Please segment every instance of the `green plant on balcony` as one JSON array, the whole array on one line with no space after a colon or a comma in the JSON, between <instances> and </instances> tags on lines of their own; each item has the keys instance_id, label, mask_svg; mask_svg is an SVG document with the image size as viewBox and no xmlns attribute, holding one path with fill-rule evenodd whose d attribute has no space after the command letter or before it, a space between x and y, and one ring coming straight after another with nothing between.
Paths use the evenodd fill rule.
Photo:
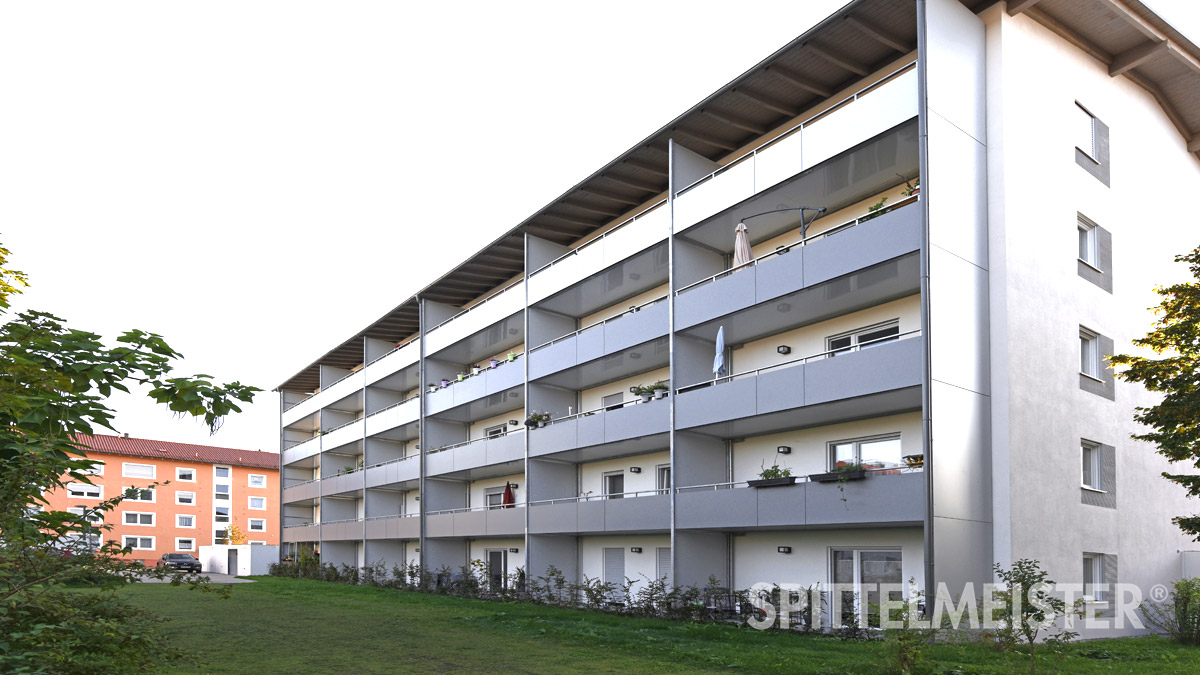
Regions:
<instances>
[{"instance_id":1,"label":"green plant on balcony","mask_svg":"<svg viewBox=\"0 0 1200 675\"><path fill-rule=\"evenodd\" d=\"M664 380L660 380L649 386L649 389L654 397L658 399L665 398L669 392L669 386L668 382Z\"/></svg>"},{"instance_id":2,"label":"green plant on balcony","mask_svg":"<svg viewBox=\"0 0 1200 675\"><path fill-rule=\"evenodd\" d=\"M905 179L905 184L906 186L902 194L907 197L919 194L921 189L920 177L918 176L911 181Z\"/></svg>"},{"instance_id":3,"label":"green plant on balcony","mask_svg":"<svg viewBox=\"0 0 1200 675\"><path fill-rule=\"evenodd\" d=\"M860 224L882 215L882 210L884 207L888 197L881 197L879 201L868 207L868 213L860 218L858 219Z\"/></svg>"},{"instance_id":4,"label":"green plant on balcony","mask_svg":"<svg viewBox=\"0 0 1200 675\"><path fill-rule=\"evenodd\" d=\"M769 467L765 467L765 459L762 464L758 480L752 480L748 481L748 485L755 488L788 485L794 484L797 478L792 475L791 469L787 467L782 467L776 463Z\"/></svg>"},{"instance_id":5,"label":"green plant on balcony","mask_svg":"<svg viewBox=\"0 0 1200 675\"><path fill-rule=\"evenodd\" d=\"M632 392L639 396L643 402L647 402L653 398L654 394L654 390L652 385L638 385L632 388Z\"/></svg>"},{"instance_id":6,"label":"green plant on balcony","mask_svg":"<svg viewBox=\"0 0 1200 675\"><path fill-rule=\"evenodd\" d=\"M765 467L761 469L759 476L760 479L771 479L788 477L792 476L790 468L782 467L776 463L770 467Z\"/></svg>"},{"instance_id":7,"label":"green plant on balcony","mask_svg":"<svg viewBox=\"0 0 1200 675\"><path fill-rule=\"evenodd\" d=\"M525 426L529 428L538 427L543 427L550 421L551 417L549 413L540 413L536 411L532 411L528 416L525 422Z\"/></svg>"}]
</instances>

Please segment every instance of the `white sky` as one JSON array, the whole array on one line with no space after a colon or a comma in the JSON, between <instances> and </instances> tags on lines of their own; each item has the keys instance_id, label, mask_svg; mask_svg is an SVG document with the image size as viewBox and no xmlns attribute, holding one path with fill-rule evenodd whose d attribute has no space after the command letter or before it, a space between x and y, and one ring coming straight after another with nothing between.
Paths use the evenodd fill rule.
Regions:
<instances>
[{"instance_id":1,"label":"white sky","mask_svg":"<svg viewBox=\"0 0 1200 675\"><path fill-rule=\"evenodd\" d=\"M199 422L180 421L143 398L114 397L118 430L139 437L278 451L278 400L268 391L616 156L837 9L845 0L564 3L560 2L155 2L4 3L0 13L0 238L34 284L17 306L55 312L73 326L113 337L130 327L158 332L187 357L178 369L246 382L267 390L212 438ZM1146 1L1191 36L1200 36L1191 0Z\"/></svg>"}]
</instances>

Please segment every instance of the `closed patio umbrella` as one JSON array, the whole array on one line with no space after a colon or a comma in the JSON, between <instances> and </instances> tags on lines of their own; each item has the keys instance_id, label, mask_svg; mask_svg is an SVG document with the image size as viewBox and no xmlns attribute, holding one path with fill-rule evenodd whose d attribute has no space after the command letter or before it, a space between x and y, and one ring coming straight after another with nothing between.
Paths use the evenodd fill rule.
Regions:
<instances>
[{"instance_id":1,"label":"closed patio umbrella","mask_svg":"<svg viewBox=\"0 0 1200 675\"><path fill-rule=\"evenodd\" d=\"M512 485L506 482L505 489L502 496L502 504L503 508L514 508L515 504L515 496L512 489Z\"/></svg>"},{"instance_id":2,"label":"closed patio umbrella","mask_svg":"<svg viewBox=\"0 0 1200 675\"><path fill-rule=\"evenodd\" d=\"M714 378L722 376L726 374L726 367L724 355L725 347L725 340L722 325L718 330L715 345L715 355L713 367Z\"/></svg>"},{"instance_id":3,"label":"closed patio umbrella","mask_svg":"<svg viewBox=\"0 0 1200 675\"><path fill-rule=\"evenodd\" d=\"M735 241L733 263L733 267L736 268L750 262L753 258L750 243L748 237L748 230L744 222L739 222L735 229Z\"/></svg>"}]
</instances>

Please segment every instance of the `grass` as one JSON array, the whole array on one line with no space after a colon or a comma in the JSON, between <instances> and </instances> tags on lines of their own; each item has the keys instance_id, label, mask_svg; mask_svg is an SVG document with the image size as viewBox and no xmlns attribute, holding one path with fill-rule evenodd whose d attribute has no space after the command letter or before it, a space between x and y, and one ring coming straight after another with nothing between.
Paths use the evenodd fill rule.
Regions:
<instances>
[{"instance_id":1,"label":"grass","mask_svg":"<svg viewBox=\"0 0 1200 675\"><path fill-rule=\"evenodd\" d=\"M170 619L168 630L174 643L195 655L195 662L167 672L232 674L309 673L485 672L543 673L686 673L715 671L886 674L886 647L881 641L845 641L832 638L764 632L746 628L634 618L515 603L500 603L302 580L259 577L257 583L236 585L229 600L162 584L138 584L121 592L128 600ZM1046 660L1040 672L1077 673L1200 673L1200 649L1183 647L1157 637L1084 642L1073 646L1061 661ZM929 647L926 656L934 673L1027 673L1027 656L996 652L984 646L972 644Z\"/></svg>"}]
</instances>

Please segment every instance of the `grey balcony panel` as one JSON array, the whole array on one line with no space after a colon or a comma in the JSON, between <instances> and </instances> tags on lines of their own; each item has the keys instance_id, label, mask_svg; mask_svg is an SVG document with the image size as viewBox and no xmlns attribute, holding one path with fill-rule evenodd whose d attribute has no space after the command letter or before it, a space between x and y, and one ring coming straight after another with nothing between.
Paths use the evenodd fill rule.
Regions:
<instances>
[{"instance_id":1,"label":"grey balcony panel","mask_svg":"<svg viewBox=\"0 0 1200 675\"><path fill-rule=\"evenodd\" d=\"M453 535L457 537L464 537L482 536L487 533L487 511L467 511L452 514L453 518Z\"/></svg>"},{"instance_id":2,"label":"grey balcony panel","mask_svg":"<svg viewBox=\"0 0 1200 675\"><path fill-rule=\"evenodd\" d=\"M457 384L453 386L445 388L440 388L435 391L426 394L423 399L426 405L426 414L433 414L450 408L454 406L454 398L453 389Z\"/></svg>"},{"instance_id":3,"label":"grey balcony panel","mask_svg":"<svg viewBox=\"0 0 1200 675\"><path fill-rule=\"evenodd\" d=\"M605 531L606 504L604 500L597 500L593 501L579 502L575 505L577 509L577 532L601 532Z\"/></svg>"},{"instance_id":4,"label":"grey balcony panel","mask_svg":"<svg viewBox=\"0 0 1200 675\"><path fill-rule=\"evenodd\" d=\"M524 383L524 365L519 359L512 362L505 362L496 368L486 371L484 378L486 382L486 393L496 393Z\"/></svg>"},{"instance_id":5,"label":"grey balcony panel","mask_svg":"<svg viewBox=\"0 0 1200 675\"><path fill-rule=\"evenodd\" d=\"M747 268L733 273L714 282L701 285L680 294L676 299L676 320L678 328L684 328L699 324L748 306L755 304L756 290L754 268Z\"/></svg>"},{"instance_id":6,"label":"grey balcony panel","mask_svg":"<svg viewBox=\"0 0 1200 675\"><path fill-rule=\"evenodd\" d=\"M524 458L525 435L521 433L509 433L486 441L485 461L488 465L518 460Z\"/></svg>"},{"instance_id":7,"label":"grey balcony panel","mask_svg":"<svg viewBox=\"0 0 1200 675\"><path fill-rule=\"evenodd\" d=\"M577 435L575 447L586 447L604 443L606 425L605 416L609 413L607 412L577 418Z\"/></svg>"},{"instance_id":8,"label":"grey balcony panel","mask_svg":"<svg viewBox=\"0 0 1200 675\"><path fill-rule=\"evenodd\" d=\"M751 416L757 414L756 377L748 377L713 386L705 387L677 395L676 414L677 428L687 428L737 418Z\"/></svg>"},{"instance_id":9,"label":"grey balcony panel","mask_svg":"<svg viewBox=\"0 0 1200 675\"><path fill-rule=\"evenodd\" d=\"M439 475L455 471L453 449L429 454L426 458L426 475Z\"/></svg>"},{"instance_id":10,"label":"grey balcony panel","mask_svg":"<svg viewBox=\"0 0 1200 675\"><path fill-rule=\"evenodd\" d=\"M626 406L620 409L606 412L596 417L602 417L604 425L603 442L612 442L667 432L669 428L669 400L664 399L636 405ZM583 433L580 433L580 448L585 446Z\"/></svg>"},{"instance_id":11,"label":"grey balcony panel","mask_svg":"<svg viewBox=\"0 0 1200 675\"><path fill-rule=\"evenodd\" d=\"M529 358L530 379L534 380L554 372L577 365L576 355L578 335L568 338L547 346L542 347L530 353Z\"/></svg>"},{"instance_id":12,"label":"grey balcony panel","mask_svg":"<svg viewBox=\"0 0 1200 675\"><path fill-rule=\"evenodd\" d=\"M807 524L805 505L806 490L811 486L807 483L801 483L789 486L779 486L768 488L745 488L756 492L758 504L758 526L793 526Z\"/></svg>"},{"instance_id":13,"label":"grey balcony panel","mask_svg":"<svg viewBox=\"0 0 1200 675\"><path fill-rule=\"evenodd\" d=\"M489 389L487 381L493 371L488 371L488 373L482 377L478 376L469 377L461 381L453 383L449 389L453 394L453 406L463 405L486 395Z\"/></svg>"},{"instance_id":14,"label":"grey balcony panel","mask_svg":"<svg viewBox=\"0 0 1200 675\"><path fill-rule=\"evenodd\" d=\"M775 256L762 261L754 268L756 276L755 302L761 303L804 288L804 257L802 253L805 249L799 248L784 254ZM812 244L812 248L818 248L820 242Z\"/></svg>"},{"instance_id":15,"label":"grey balcony panel","mask_svg":"<svg viewBox=\"0 0 1200 675\"><path fill-rule=\"evenodd\" d=\"M613 532L644 530L664 530L670 528L669 495L665 495L632 498L612 499L601 502L605 505L605 514L604 531Z\"/></svg>"},{"instance_id":16,"label":"grey balcony panel","mask_svg":"<svg viewBox=\"0 0 1200 675\"><path fill-rule=\"evenodd\" d=\"M611 353L629 348L666 334L668 329L668 302L659 302L635 312L627 314L606 323L603 327L603 347L605 353Z\"/></svg>"},{"instance_id":17,"label":"grey balcony panel","mask_svg":"<svg viewBox=\"0 0 1200 675\"><path fill-rule=\"evenodd\" d=\"M713 490L681 491L676 498L676 527L688 529L711 528L747 528L756 526L758 503L756 491L749 489L723 489Z\"/></svg>"},{"instance_id":18,"label":"grey balcony panel","mask_svg":"<svg viewBox=\"0 0 1200 675\"><path fill-rule=\"evenodd\" d=\"M762 372L757 378L757 410L759 414L795 408L805 405L805 390L807 366L795 366Z\"/></svg>"},{"instance_id":19,"label":"grey balcony panel","mask_svg":"<svg viewBox=\"0 0 1200 675\"><path fill-rule=\"evenodd\" d=\"M430 515L426 517L426 534L430 537L447 537L454 536L454 514L450 513L444 513Z\"/></svg>"},{"instance_id":20,"label":"grey balcony panel","mask_svg":"<svg viewBox=\"0 0 1200 675\"><path fill-rule=\"evenodd\" d=\"M438 454L445 454L450 455L453 463L453 468L457 471L477 467L486 464L486 440L458 447ZM427 474L428 473L428 461L427 463Z\"/></svg>"},{"instance_id":21,"label":"grey balcony panel","mask_svg":"<svg viewBox=\"0 0 1200 675\"><path fill-rule=\"evenodd\" d=\"M320 482L310 482L297 486L284 488L282 498L283 503L290 503L312 499L320 496Z\"/></svg>"},{"instance_id":22,"label":"grey balcony panel","mask_svg":"<svg viewBox=\"0 0 1200 675\"><path fill-rule=\"evenodd\" d=\"M809 483L804 498L807 523L817 525L860 523L912 523L923 522L925 511L925 474L921 472L894 475L869 474L866 479L836 483Z\"/></svg>"},{"instance_id":23,"label":"grey balcony panel","mask_svg":"<svg viewBox=\"0 0 1200 675\"><path fill-rule=\"evenodd\" d=\"M359 540L363 538L363 523L356 521L345 522L321 525L321 539L327 541L338 541Z\"/></svg>"},{"instance_id":24,"label":"grey balcony panel","mask_svg":"<svg viewBox=\"0 0 1200 675\"><path fill-rule=\"evenodd\" d=\"M366 468L366 487L375 487L415 480L419 479L419 460L414 458L409 460L400 462L394 462L380 466Z\"/></svg>"},{"instance_id":25,"label":"grey balcony panel","mask_svg":"<svg viewBox=\"0 0 1200 675\"><path fill-rule=\"evenodd\" d=\"M305 542L316 541L320 539L320 525L313 524L306 526L284 528L282 532L284 542Z\"/></svg>"},{"instance_id":26,"label":"grey balcony panel","mask_svg":"<svg viewBox=\"0 0 1200 675\"><path fill-rule=\"evenodd\" d=\"M924 210L918 205L900 208L816 242L803 248L803 272L805 285L810 286L892 259L919 249L921 244L921 222Z\"/></svg>"},{"instance_id":27,"label":"grey balcony panel","mask_svg":"<svg viewBox=\"0 0 1200 675\"><path fill-rule=\"evenodd\" d=\"M489 536L516 536L523 535L525 531L525 507L520 507L505 509L492 509L485 511L486 517L486 525L485 534Z\"/></svg>"},{"instance_id":28,"label":"grey balcony panel","mask_svg":"<svg viewBox=\"0 0 1200 675\"><path fill-rule=\"evenodd\" d=\"M420 535L420 523L418 517L397 517L393 518L379 518L365 521L365 533L367 539L417 539Z\"/></svg>"},{"instance_id":29,"label":"grey balcony panel","mask_svg":"<svg viewBox=\"0 0 1200 675\"><path fill-rule=\"evenodd\" d=\"M530 531L542 534L574 533L578 531L578 506L574 501L569 503L537 505L530 508Z\"/></svg>"},{"instance_id":30,"label":"grey balcony panel","mask_svg":"<svg viewBox=\"0 0 1200 675\"><path fill-rule=\"evenodd\" d=\"M361 489L363 486L363 472L356 472L332 476L324 478L320 481L321 491L321 495L330 495L343 493Z\"/></svg>"},{"instance_id":31,"label":"grey balcony panel","mask_svg":"<svg viewBox=\"0 0 1200 675\"><path fill-rule=\"evenodd\" d=\"M605 342L604 326L598 326L577 334L573 340L576 348L575 360L573 365L600 358L608 351ZM560 370L560 367L553 370Z\"/></svg>"},{"instance_id":32,"label":"grey balcony panel","mask_svg":"<svg viewBox=\"0 0 1200 675\"><path fill-rule=\"evenodd\" d=\"M566 449L577 447L577 429L579 420L591 418L575 418L556 423L540 429L535 429L527 431L530 435L529 439L530 451L530 456L539 456L556 452Z\"/></svg>"},{"instance_id":33,"label":"grey balcony panel","mask_svg":"<svg viewBox=\"0 0 1200 675\"><path fill-rule=\"evenodd\" d=\"M913 338L886 344L852 353L808 363L804 366L805 404L810 405L897 389L920 384L923 353L923 338Z\"/></svg>"}]
</instances>

